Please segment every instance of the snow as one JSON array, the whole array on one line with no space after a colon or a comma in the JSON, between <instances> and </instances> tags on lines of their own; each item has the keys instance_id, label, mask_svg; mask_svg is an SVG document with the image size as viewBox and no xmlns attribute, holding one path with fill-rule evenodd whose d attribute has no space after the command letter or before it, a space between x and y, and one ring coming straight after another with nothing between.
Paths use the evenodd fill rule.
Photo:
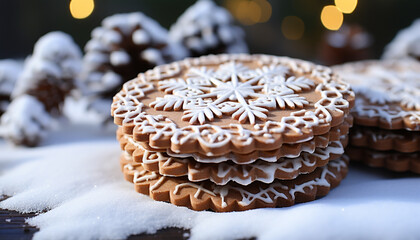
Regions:
<instances>
[{"instance_id":1,"label":"snow","mask_svg":"<svg viewBox=\"0 0 420 240\"><path fill-rule=\"evenodd\" d=\"M74 42L71 36L65 33L56 31L48 33L41 37L36 43L34 47L33 55L29 57L25 62L24 69L16 83L12 96L16 97L25 93L29 89L37 85L40 80L55 78L53 84L65 84L64 79L73 79L80 72L82 57L82 53L78 46Z\"/></svg>"},{"instance_id":2,"label":"snow","mask_svg":"<svg viewBox=\"0 0 420 240\"><path fill-rule=\"evenodd\" d=\"M153 233L162 228L173 227L191 229L190 239L226 239L255 237L262 239L412 239L420 235L417 218L420 214L420 178L413 174L396 174L381 170L371 169L361 166L352 166L348 176L340 186L321 199L287 208L273 209L261 209L242 212L224 213L196 212L183 207L177 207L167 203L156 202L135 192L132 185L124 180L119 165L119 144L115 139L114 128L105 130L101 127L84 124L66 125L61 129L51 133L49 138L40 147L31 149L12 147L0 141L0 194L12 196L0 203L0 207L23 212L50 210L28 220L30 224L39 227L40 231L35 234L35 239L122 239L132 234Z\"/></svg>"},{"instance_id":3,"label":"snow","mask_svg":"<svg viewBox=\"0 0 420 240\"><path fill-rule=\"evenodd\" d=\"M12 92L16 82L22 70L23 66L23 62L24 61L20 60L4 59L6 60L0 60L0 95L10 95Z\"/></svg>"},{"instance_id":4,"label":"snow","mask_svg":"<svg viewBox=\"0 0 420 240\"><path fill-rule=\"evenodd\" d=\"M112 64L116 66L121 65L126 65L130 63L130 57L127 52L123 51L113 51L115 52L111 52L110 56L110 60Z\"/></svg>"},{"instance_id":5,"label":"snow","mask_svg":"<svg viewBox=\"0 0 420 240\"><path fill-rule=\"evenodd\" d=\"M0 120L0 136L1 136L19 145L25 142L30 145L35 145L39 140L44 138L47 134L47 132L51 127L53 121L49 114L47 113L43 104L34 97L29 95L23 95L14 99L9 106L8 111L4 114Z\"/></svg>"},{"instance_id":6,"label":"snow","mask_svg":"<svg viewBox=\"0 0 420 240\"><path fill-rule=\"evenodd\" d=\"M385 50L382 56L382 59L396 59L409 58L413 58L420 55L420 19L416 19L410 26L399 31L394 38L385 48Z\"/></svg>"},{"instance_id":7,"label":"snow","mask_svg":"<svg viewBox=\"0 0 420 240\"><path fill-rule=\"evenodd\" d=\"M241 53L248 52L248 49L243 39L244 33L241 29L233 25L233 18L227 10L217 5L212 1L208 0L199 0L185 11L171 27L169 33L169 38L174 41L181 44L185 41L186 47L199 53L205 52L209 48L222 44L226 45L226 53Z\"/></svg>"}]
</instances>

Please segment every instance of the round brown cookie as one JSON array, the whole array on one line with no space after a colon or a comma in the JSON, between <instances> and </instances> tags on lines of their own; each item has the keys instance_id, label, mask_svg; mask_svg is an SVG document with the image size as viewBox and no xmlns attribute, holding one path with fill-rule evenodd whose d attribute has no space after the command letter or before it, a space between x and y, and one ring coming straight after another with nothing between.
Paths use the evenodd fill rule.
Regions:
<instances>
[{"instance_id":1,"label":"round brown cookie","mask_svg":"<svg viewBox=\"0 0 420 240\"><path fill-rule=\"evenodd\" d=\"M272 150L280 148L283 143L297 143L311 140L313 136L327 133L332 127L340 125L353 104L354 95L348 84L344 83L326 67L318 66L308 62L289 58L264 55L231 54L233 55L212 55L198 58L194 58L157 67L124 84L123 89L113 98L112 113L116 124L122 126L125 134L132 134L135 141L146 142L153 148L166 148L178 153L187 153L204 152L214 155L222 155L233 151L245 154L257 150Z\"/></svg>"},{"instance_id":2,"label":"round brown cookie","mask_svg":"<svg viewBox=\"0 0 420 240\"><path fill-rule=\"evenodd\" d=\"M338 159L330 161L326 166L318 168L312 173L301 175L292 180L275 180L273 183L267 184L259 182L255 182L247 186L243 186L233 183L229 183L223 186L219 186L209 181L204 181L200 183L191 183L185 177L175 178L162 176L155 172L148 172L141 166L135 166L127 165L123 166L125 179L130 182L134 183L136 191L143 194L148 195L153 199L159 201L165 201L180 206L184 206L197 211L210 209L217 212L241 211L258 208L275 207L284 207L293 205L296 203L311 201L323 196L327 195L331 188L336 187L347 174L348 166L348 158L344 156Z\"/></svg>"},{"instance_id":3,"label":"round brown cookie","mask_svg":"<svg viewBox=\"0 0 420 240\"><path fill-rule=\"evenodd\" d=\"M336 141L340 140L340 137L349 133L349 129L353 124L353 117L349 114L341 125L332 128L329 132L322 135L316 135L310 140L305 142L292 144L283 144L280 148L269 151L257 150L246 154L242 154L237 152L232 152L221 155L214 155L203 152L197 153L185 153L181 154L173 152L169 149L158 149L150 147L146 142L142 142L134 141L135 145L138 144L145 150L156 152L166 152L171 156L184 158L187 157L192 157L199 162L204 162L213 163L226 161L228 159L235 159L237 164L247 164L259 158L267 159L269 161L275 161L281 157L288 157L290 158L299 156L301 152L313 152L316 147L326 147L330 141ZM120 126L117 131L117 139L120 139L124 134L122 129ZM132 146L134 151L136 147ZM133 136L127 135L131 138Z\"/></svg>"},{"instance_id":4,"label":"round brown cookie","mask_svg":"<svg viewBox=\"0 0 420 240\"><path fill-rule=\"evenodd\" d=\"M420 151L420 134L417 132L413 132L402 130L386 130L377 128L365 127L361 126L357 126L352 128L349 136L351 145L358 147L364 147L375 150L381 151L385 151L394 150L400 152L409 153L413 152Z\"/></svg>"},{"instance_id":5,"label":"round brown cookie","mask_svg":"<svg viewBox=\"0 0 420 240\"><path fill-rule=\"evenodd\" d=\"M352 160L361 162L371 167L376 167L385 168L392 171L397 172L404 172L408 171L420 174L420 152L410 153L403 153L392 151L377 151L368 149L349 146L346 150L346 153L350 158Z\"/></svg>"},{"instance_id":6,"label":"round brown cookie","mask_svg":"<svg viewBox=\"0 0 420 240\"><path fill-rule=\"evenodd\" d=\"M285 157L291 158L298 157L303 152L313 153L317 147L320 148L324 148L328 146L329 142L334 141L339 141L342 136L347 136L351 122L351 117L347 118L350 122L346 121L341 125L332 128L330 132L322 135L316 136L311 140L306 142L294 144L283 144L281 148L269 151L263 151L257 150L247 154L234 153L234 152L219 156L208 156L204 154L195 153L187 154L177 154L172 152L168 149L154 149L143 143L135 141L131 135L124 134L121 127L118 128L117 133L117 138L121 145L121 149L127 151L137 159L138 151L140 152L140 156L142 156L142 151L145 150L153 152L163 152L173 157L184 158L193 157L197 162L206 163L218 163L230 160L237 164L250 164L258 159L270 162L276 162L278 158Z\"/></svg>"},{"instance_id":7,"label":"round brown cookie","mask_svg":"<svg viewBox=\"0 0 420 240\"><path fill-rule=\"evenodd\" d=\"M317 148L314 153L302 153L298 158L281 158L274 162L269 162L258 160L251 164L245 164L239 165L230 161L219 163L198 163L192 158L181 158L171 157L164 153L144 151L134 160L133 156L126 150L121 157L129 158L134 162L141 162L145 170L157 172L161 175L173 177L188 176L189 181L196 182L205 180L209 180L219 185L224 185L229 182L232 181L242 185L248 185L255 181L270 183L277 179L295 179L298 175L312 172L318 167L326 165L330 160L339 158L344 152L344 148L347 144L347 136L340 141L331 142L326 148Z\"/></svg>"},{"instance_id":8,"label":"round brown cookie","mask_svg":"<svg viewBox=\"0 0 420 240\"><path fill-rule=\"evenodd\" d=\"M211 54L230 53L247 53L248 49L245 40L245 34L239 27L234 25L234 22L232 17L228 11L222 7L217 6L212 0L202 0L197 2L186 10L178 19L176 23L171 26L169 33L169 37L176 42L178 42L184 46L189 52L189 56L194 57Z\"/></svg>"},{"instance_id":9,"label":"round brown cookie","mask_svg":"<svg viewBox=\"0 0 420 240\"><path fill-rule=\"evenodd\" d=\"M168 155L175 157L179 157L183 158L188 157L193 157L196 161L204 163L214 163L226 161L226 159L234 159L234 162L238 164L247 164L258 159L263 159L266 161L272 162L282 157L294 158L299 156L302 152L313 153L316 148L326 148L331 141L339 141L343 136L347 136L352 125L353 118L350 114L341 125L330 128L332 129L327 133L315 136L310 140L305 142L293 144L284 144L278 149L266 151L262 150L258 150L245 154L234 152L218 156L206 155L208 154L202 152L198 153L175 153L169 149L166 151Z\"/></svg>"},{"instance_id":10,"label":"round brown cookie","mask_svg":"<svg viewBox=\"0 0 420 240\"><path fill-rule=\"evenodd\" d=\"M347 81L351 84L357 95L355 106L352 110L356 125L373 126L388 129L404 129L412 131L420 131L420 62L409 60L396 60L380 61L372 60L370 61L365 61L350 63L333 67L333 70L339 74Z\"/></svg>"}]
</instances>

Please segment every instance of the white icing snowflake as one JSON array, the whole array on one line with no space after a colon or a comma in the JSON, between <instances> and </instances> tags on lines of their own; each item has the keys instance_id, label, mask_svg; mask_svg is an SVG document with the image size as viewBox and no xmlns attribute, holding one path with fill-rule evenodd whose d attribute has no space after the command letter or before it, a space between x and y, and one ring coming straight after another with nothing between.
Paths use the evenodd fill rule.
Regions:
<instances>
[{"instance_id":1,"label":"white icing snowflake","mask_svg":"<svg viewBox=\"0 0 420 240\"><path fill-rule=\"evenodd\" d=\"M149 105L157 110L172 111L184 110L184 115L182 120L188 121L192 124L198 123L203 124L207 121L213 121L215 117L219 118L225 115L230 115L235 119L242 123L248 121L255 125L256 119L267 120L268 110L277 108L284 109L288 108L293 109L298 108L302 108L310 103L305 98L296 94L305 90L309 90L316 85L313 81L304 77L286 77L289 70L283 66L277 65L267 66L254 70L232 61L222 65L215 71L206 67L192 68L187 72L185 79L181 78L165 80L158 83L159 89L167 94L163 98L159 97Z\"/></svg>"}]
</instances>

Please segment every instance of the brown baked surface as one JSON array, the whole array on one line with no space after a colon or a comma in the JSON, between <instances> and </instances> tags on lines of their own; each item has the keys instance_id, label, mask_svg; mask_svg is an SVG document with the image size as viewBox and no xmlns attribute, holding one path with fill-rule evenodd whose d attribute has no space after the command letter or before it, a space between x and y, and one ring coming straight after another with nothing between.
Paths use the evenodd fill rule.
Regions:
<instances>
[{"instance_id":1,"label":"brown baked surface","mask_svg":"<svg viewBox=\"0 0 420 240\"><path fill-rule=\"evenodd\" d=\"M311 201L323 196L327 195L331 188L336 187L347 174L348 166L348 158L344 156L338 159L330 161L326 166L318 168L312 173L301 175L292 180L276 180L272 183L266 184L259 182L255 182L247 186L242 186L237 184L229 183L223 186L218 186L208 181L204 181L199 183L191 183L184 177L175 178L162 176L155 172L148 172L140 165L134 164L132 166L129 160L122 160L121 165L126 180L134 183L136 191L143 194L148 195L154 200L170 202L175 205L180 206L185 206L196 211L205 210L211 210L219 212L241 211L258 208L273 207L284 207L294 205L295 203Z\"/></svg>"},{"instance_id":2,"label":"brown baked surface","mask_svg":"<svg viewBox=\"0 0 420 240\"><path fill-rule=\"evenodd\" d=\"M352 161L357 161L367 165L371 167L380 168L385 168L392 171L397 172L411 172L420 174L420 152L408 153L403 153L392 151L379 151L363 148L348 146L345 153L349 156Z\"/></svg>"},{"instance_id":3,"label":"brown baked surface","mask_svg":"<svg viewBox=\"0 0 420 240\"><path fill-rule=\"evenodd\" d=\"M267 151L277 149L284 143L296 143L310 140L313 136L327 133L331 128L342 124L354 101L354 95L349 86L343 82L327 68L304 61L282 57L262 55L231 54L233 55L218 55L195 58L160 66L139 75L138 78L124 84L123 88L114 98L112 109L115 123L123 128L124 133L132 135L134 140L148 143L152 148L169 149L175 153L204 152L214 155L221 155L232 151L236 152L247 153L257 150Z\"/></svg>"},{"instance_id":4,"label":"brown baked surface","mask_svg":"<svg viewBox=\"0 0 420 240\"><path fill-rule=\"evenodd\" d=\"M122 128L118 128L117 133L117 138L121 145L121 149L130 152L137 160L135 149L143 149L155 152L164 152L172 156L184 158L189 157L193 157L197 162L214 163L232 160L238 164L248 164L253 162L258 159L265 158L271 159L273 158L277 159L283 157L298 157L303 152L311 152L315 151L315 148L323 148L327 147L328 143L332 141L339 141L341 137L347 135L352 124L353 117L350 115L346 117L346 121L342 124L333 128L327 133L322 135L316 136L311 140L305 142L292 144L283 144L280 148L269 151L262 151L258 150L244 154L235 152L231 152L223 155L212 155L208 156L204 153L177 154L170 151L170 149L159 149L151 148L147 143L135 141L132 136L123 133Z\"/></svg>"},{"instance_id":5,"label":"brown baked surface","mask_svg":"<svg viewBox=\"0 0 420 240\"><path fill-rule=\"evenodd\" d=\"M387 130L378 128L358 126L352 128L349 136L351 145L357 147L365 147L373 150L384 151L388 151L392 150L400 152L409 153L420 151L420 134L417 132L408 131L404 130Z\"/></svg>"},{"instance_id":6,"label":"brown baked surface","mask_svg":"<svg viewBox=\"0 0 420 240\"><path fill-rule=\"evenodd\" d=\"M313 171L318 167L325 166L329 161L341 157L347 144L347 137L345 136L339 141L330 142L326 148L316 148L314 153L303 152L299 157L293 158L280 158L273 162L267 162L262 160L258 160L250 164L246 164L238 165L231 161L227 161L219 163L197 163L194 158L181 158L171 157L164 153L160 153L145 151L137 151L137 155L135 159L130 152L126 151L121 154L121 159L128 159L135 163L140 163L145 170L159 173L160 175L174 177L179 177L186 176L190 182L198 182L208 180L218 185L224 185L231 181L243 185L248 185L256 181L267 183L271 183L276 179L287 180L296 178L299 174L306 174Z\"/></svg>"}]
</instances>

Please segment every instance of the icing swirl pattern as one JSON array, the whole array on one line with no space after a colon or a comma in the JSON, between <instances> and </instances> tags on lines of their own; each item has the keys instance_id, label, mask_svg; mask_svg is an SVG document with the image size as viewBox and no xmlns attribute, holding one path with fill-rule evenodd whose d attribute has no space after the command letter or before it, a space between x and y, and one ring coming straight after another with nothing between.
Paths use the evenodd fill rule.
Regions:
<instances>
[{"instance_id":1,"label":"icing swirl pattern","mask_svg":"<svg viewBox=\"0 0 420 240\"><path fill-rule=\"evenodd\" d=\"M308 174L301 175L294 179L290 180L277 180L268 184L263 184L255 182L247 186L241 186L231 182L222 186L206 181L195 183L189 182L188 179L180 177L175 178L171 177L163 176L155 172L146 171L141 165L133 165L128 161L122 159L121 164L126 180L134 183L136 191L143 194L149 195L152 199L160 201L167 201L179 206L184 206L198 211L210 209L220 212L241 211L257 208L266 207L281 207L290 206L297 202L305 202L327 194L331 188L336 187L347 174L348 166L348 158L345 156L331 161L327 165L318 168L314 171Z\"/></svg>"},{"instance_id":2,"label":"icing swirl pattern","mask_svg":"<svg viewBox=\"0 0 420 240\"><path fill-rule=\"evenodd\" d=\"M311 140L313 136L326 133L333 127L341 124L353 104L354 94L348 85L340 80L329 68L315 65L308 62L282 57L259 55L236 54L238 55L212 55L204 57L188 59L167 65L160 66L143 74L139 74L138 78L125 84L122 90L113 98L112 113L116 124L122 126L125 133L133 135L135 141L148 142L151 147L166 148L179 153L188 153L204 151L213 154L218 155L237 150L248 152L256 150L270 150L277 149L284 143L293 143Z\"/></svg>"}]
</instances>

